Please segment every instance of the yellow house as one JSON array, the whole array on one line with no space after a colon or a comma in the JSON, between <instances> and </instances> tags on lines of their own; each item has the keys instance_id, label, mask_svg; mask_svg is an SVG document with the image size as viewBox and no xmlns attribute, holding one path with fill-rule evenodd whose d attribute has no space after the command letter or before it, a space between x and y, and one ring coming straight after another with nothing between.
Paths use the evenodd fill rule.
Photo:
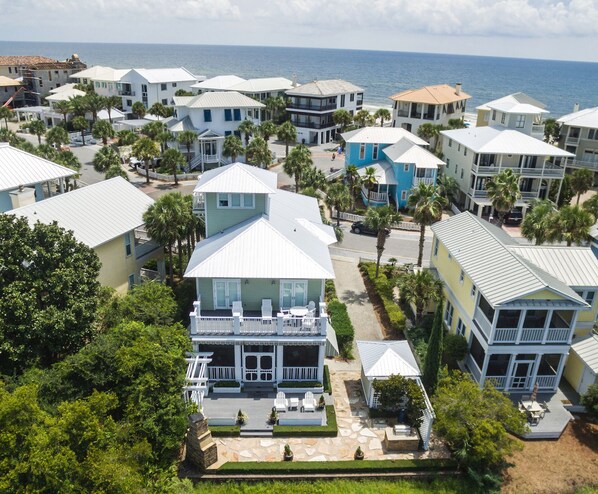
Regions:
<instances>
[{"instance_id":1,"label":"yellow house","mask_svg":"<svg viewBox=\"0 0 598 494\"><path fill-rule=\"evenodd\" d=\"M101 262L99 280L102 285L113 287L119 292L124 293L133 285L141 282L142 273L147 273L142 267L151 260L156 260L158 272L150 273L163 279L164 270L163 249L149 238L144 230L143 214L154 201L120 176L82 188L10 211L10 214L26 217L31 225L38 221L48 224L55 222L60 226L73 232L76 239L94 249Z\"/></svg>"},{"instance_id":2,"label":"yellow house","mask_svg":"<svg viewBox=\"0 0 598 494\"><path fill-rule=\"evenodd\" d=\"M431 227L434 234L431 262L445 286L446 305L444 315L445 324L450 332L460 334L467 338L470 348L464 364L478 383L491 378L497 388L512 391L531 391L536 383L542 391L556 391L565 367L572 344L589 337L597 314L598 261L589 248L576 247L523 245L517 242L501 229L465 211ZM566 377L571 374L567 363ZM570 383L577 388L578 383Z\"/></svg>"}]
</instances>

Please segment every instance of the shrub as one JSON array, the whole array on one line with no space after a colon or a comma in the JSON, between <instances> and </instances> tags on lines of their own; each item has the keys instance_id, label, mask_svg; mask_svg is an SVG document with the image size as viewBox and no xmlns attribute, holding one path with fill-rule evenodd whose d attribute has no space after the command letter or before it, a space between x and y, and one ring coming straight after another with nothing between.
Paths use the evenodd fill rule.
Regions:
<instances>
[{"instance_id":1,"label":"shrub","mask_svg":"<svg viewBox=\"0 0 598 494\"><path fill-rule=\"evenodd\" d=\"M598 383L594 383L588 387L587 392L582 396L580 401L582 405L586 408L586 410L594 419L598 419Z\"/></svg>"},{"instance_id":2,"label":"shrub","mask_svg":"<svg viewBox=\"0 0 598 494\"><path fill-rule=\"evenodd\" d=\"M284 381L278 384L278 388L317 388L322 387L322 383L318 381Z\"/></svg>"},{"instance_id":3,"label":"shrub","mask_svg":"<svg viewBox=\"0 0 598 494\"><path fill-rule=\"evenodd\" d=\"M240 436L240 428L239 424L234 426L209 426L209 429L213 437L236 437Z\"/></svg>"},{"instance_id":4,"label":"shrub","mask_svg":"<svg viewBox=\"0 0 598 494\"><path fill-rule=\"evenodd\" d=\"M228 381L224 380L225 381L219 381L214 384L214 387L225 388L235 388L240 386L240 384L238 381L234 381L232 380Z\"/></svg>"},{"instance_id":5,"label":"shrub","mask_svg":"<svg viewBox=\"0 0 598 494\"><path fill-rule=\"evenodd\" d=\"M332 393L332 387L330 377L330 373L329 369L327 365L324 365L324 392L327 393L331 395Z\"/></svg>"},{"instance_id":6,"label":"shrub","mask_svg":"<svg viewBox=\"0 0 598 494\"><path fill-rule=\"evenodd\" d=\"M454 369L458 367L457 362L464 359L468 350L468 344L466 338L460 335L449 333L445 333L444 337L443 354L443 363Z\"/></svg>"},{"instance_id":7,"label":"shrub","mask_svg":"<svg viewBox=\"0 0 598 494\"><path fill-rule=\"evenodd\" d=\"M328 304L329 303L334 300L337 300L337 297L335 285L333 280L326 280L325 285L325 300Z\"/></svg>"},{"instance_id":8,"label":"shrub","mask_svg":"<svg viewBox=\"0 0 598 494\"><path fill-rule=\"evenodd\" d=\"M352 358L352 345L354 337L354 329L347 311L346 305L337 300L334 300L328 304L328 311L331 321L331 323L336 333L341 355L347 358Z\"/></svg>"}]
</instances>

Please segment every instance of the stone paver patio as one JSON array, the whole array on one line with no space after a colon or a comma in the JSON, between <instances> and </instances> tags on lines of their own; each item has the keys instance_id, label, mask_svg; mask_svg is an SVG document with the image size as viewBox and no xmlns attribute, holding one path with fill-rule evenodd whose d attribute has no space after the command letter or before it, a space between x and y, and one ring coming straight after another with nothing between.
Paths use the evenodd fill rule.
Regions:
<instances>
[{"instance_id":1,"label":"stone paver patio","mask_svg":"<svg viewBox=\"0 0 598 494\"><path fill-rule=\"evenodd\" d=\"M450 456L447 449L440 443L432 438L429 451L422 451L407 453L385 453L382 445L385 423L368 418L368 410L362 396L359 372L338 372L331 375L339 432L338 437L324 438L214 438L218 448L219 461L210 468L217 468L226 462L259 461L281 461L285 444L289 444L293 452L295 461L321 461L352 460L356 448L361 445L366 460L387 459L442 458Z\"/></svg>"}]
</instances>

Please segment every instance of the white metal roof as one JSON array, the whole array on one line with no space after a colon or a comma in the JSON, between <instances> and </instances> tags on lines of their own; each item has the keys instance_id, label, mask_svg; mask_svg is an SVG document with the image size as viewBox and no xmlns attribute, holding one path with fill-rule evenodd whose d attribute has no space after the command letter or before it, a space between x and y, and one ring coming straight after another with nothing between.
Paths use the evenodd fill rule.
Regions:
<instances>
[{"instance_id":1,"label":"white metal roof","mask_svg":"<svg viewBox=\"0 0 598 494\"><path fill-rule=\"evenodd\" d=\"M73 89L75 88L76 84L74 83L68 83L50 90L49 93L54 94L59 93L66 90Z\"/></svg>"},{"instance_id":2,"label":"white metal roof","mask_svg":"<svg viewBox=\"0 0 598 494\"><path fill-rule=\"evenodd\" d=\"M71 87L72 88L67 88L62 91L55 93L50 95L45 98L48 101L67 101L76 96L85 96L86 94L85 92Z\"/></svg>"},{"instance_id":3,"label":"white metal roof","mask_svg":"<svg viewBox=\"0 0 598 494\"><path fill-rule=\"evenodd\" d=\"M587 128L598 128L598 107L592 107L594 108L589 108L565 115L557 120L558 123L565 124L571 126L575 126Z\"/></svg>"},{"instance_id":4,"label":"white metal roof","mask_svg":"<svg viewBox=\"0 0 598 494\"><path fill-rule=\"evenodd\" d=\"M204 172L201 176L194 190L194 193L242 193L273 194L277 193L277 174L273 172L246 164L238 162Z\"/></svg>"},{"instance_id":5,"label":"white metal roof","mask_svg":"<svg viewBox=\"0 0 598 494\"><path fill-rule=\"evenodd\" d=\"M213 91L206 92L194 97L189 97L179 98L174 102L178 106L185 106L189 108L265 108L264 104L238 92L234 91Z\"/></svg>"},{"instance_id":6,"label":"white metal roof","mask_svg":"<svg viewBox=\"0 0 598 494\"><path fill-rule=\"evenodd\" d=\"M512 248L520 245L503 230L467 212L464 212L430 226L432 230L491 305L498 306L542 290L548 289L571 301L572 305L589 306L568 285L516 253Z\"/></svg>"},{"instance_id":7,"label":"white metal roof","mask_svg":"<svg viewBox=\"0 0 598 494\"><path fill-rule=\"evenodd\" d=\"M374 127L366 127L341 134L346 143L368 143L389 144L393 144L404 138L406 138L418 145L423 146L428 146L428 143L424 140L404 129L399 127Z\"/></svg>"},{"instance_id":8,"label":"white metal roof","mask_svg":"<svg viewBox=\"0 0 598 494\"><path fill-rule=\"evenodd\" d=\"M544 113L550 113L545 109L546 105L532 98L526 94L521 92L517 92L489 102L476 108L479 110L496 110L507 113L538 115Z\"/></svg>"},{"instance_id":9,"label":"white metal roof","mask_svg":"<svg viewBox=\"0 0 598 494\"><path fill-rule=\"evenodd\" d=\"M132 71L136 72L140 75L149 83L183 82L197 82L197 77L185 68L181 67L179 68L164 68L148 69L140 68L132 69Z\"/></svg>"},{"instance_id":10,"label":"white metal roof","mask_svg":"<svg viewBox=\"0 0 598 494\"><path fill-rule=\"evenodd\" d=\"M348 93L363 92L363 89L347 81L338 79L333 79L331 80L327 80L315 81L300 85L287 91L287 94L292 95L308 95L319 96L338 95Z\"/></svg>"},{"instance_id":11,"label":"white metal roof","mask_svg":"<svg viewBox=\"0 0 598 494\"><path fill-rule=\"evenodd\" d=\"M378 378L389 377L392 375L400 375L404 377L415 377L420 376L419 367L406 339L399 341L358 341L356 342L364 373L366 377L373 378Z\"/></svg>"},{"instance_id":12,"label":"white metal roof","mask_svg":"<svg viewBox=\"0 0 598 494\"><path fill-rule=\"evenodd\" d=\"M283 77L270 77L266 78L255 78L240 82L228 88L228 89L242 92L256 93L257 92L282 91L292 89L293 85L292 81Z\"/></svg>"},{"instance_id":13,"label":"white metal roof","mask_svg":"<svg viewBox=\"0 0 598 494\"><path fill-rule=\"evenodd\" d=\"M106 66L94 66L71 75L68 77L75 79L85 79L114 82L119 81L121 77L125 75L131 69L116 69Z\"/></svg>"},{"instance_id":14,"label":"white metal roof","mask_svg":"<svg viewBox=\"0 0 598 494\"><path fill-rule=\"evenodd\" d=\"M73 232L76 239L92 248L96 247L145 224L141 216L155 201L121 177L116 177L63 194L11 211L9 213L27 218L31 226L38 221L49 224L55 221L62 227Z\"/></svg>"},{"instance_id":15,"label":"white metal roof","mask_svg":"<svg viewBox=\"0 0 598 494\"><path fill-rule=\"evenodd\" d=\"M237 84L241 83L246 80L235 75L223 75L221 76L217 76L192 85L191 87L200 89L205 90L226 90Z\"/></svg>"},{"instance_id":16,"label":"white metal roof","mask_svg":"<svg viewBox=\"0 0 598 494\"><path fill-rule=\"evenodd\" d=\"M363 167L358 169L358 174L362 177L366 177L366 168L373 168L375 171L375 176L378 183L379 184L397 185L398 183L392 167L388 162L384 161L380 161Z\"/></svg>"},{"instance_id":17,"label":"white metal roof","mask_svg":"<svg viewBox=\"0 0 598 494\"><path fill-rule=\"evenodd\" d=\"M498 154L511 154L520 155L543 156L574 157L574 155L555 146L547 143L518 131L510 129L501 129L490 126L441 131L441 134L452 140L463 145L477 153Z\"/></svg>"},{"instance_id":18,"label":"white metal roof","mask_svg":"<svg viewBox=\"0 0 598 494\"><path fill-rule=\"evenodd\" d=\"M190 130L194 131L196 130L191 120L187 115L181 120L173 120L169 122L168 127L171 132L181 132L186 130Z\"/></svg>"},{"instance_id":19,"label":"white metal roof","mask_svg":"<svg viewBox=\"0 0 598 494\"><path fill-rule=\"evenodd\" d=\"M573 343L571 347L572 349L595 374L598 374L598 335L594 334L590 334L585 338L577 342Z\"/></svg>"},{"instance_id":20,"label":"white metal roof","mask_svg":"<svg viewBox=\"0 0 598 494\"><path fill-rule=\"evenodd\" d=\"M110 114L112 119L115 120L123 119L125 118L125 114L120 110L116 108L112 108ZM97 115L98 120L109 120L110 118L107 110L100 110Z\"/></svg>"},{"instance_id":21,"label":"white metal roof","mask_svg":"<svg viewBox=\"0 0 598 494\"><path fill-rule=\"evenodd\" d=\"M394 144L383 149L383 152L393 163L410 164L414 163L417 168L430 168L437 169L439 165L440 167L446 164L431 152L417 145L407 138L403 138Z\"/></svg>"},{"instance_id":22,"label":"white metal roof","mask_svg":"<svg viewBox=\"0 0 598 494\"><path fill-rule=\"evenodd\" d=\"M16 189L21 185L26 186L75 175L75 171L45 159L13 147L6 143L0 142L0 191Z\"/></svg>"}]
</instances>

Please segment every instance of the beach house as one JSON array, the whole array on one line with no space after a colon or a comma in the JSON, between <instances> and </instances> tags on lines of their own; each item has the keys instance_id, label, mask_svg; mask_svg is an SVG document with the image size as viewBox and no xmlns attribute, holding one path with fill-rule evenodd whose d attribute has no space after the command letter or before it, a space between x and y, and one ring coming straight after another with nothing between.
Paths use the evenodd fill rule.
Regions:
<instances>
[{"instance_id":1,"label":"beach house","mask_svg":"<svg viewBox=\"0 0 598 494\"><path fill-rule=\"evenodd\" d=\"M211 355L211 361L207 366L207 376L211 382L226 380L246 384L256 383L267 387L283 381L322 381L327 332L331 331L324 301L324 280L335 278L328 246L336 241L333 229L322 222L316 199L277 189L277 175L269 171L241 163L234 163L203 173L193 193L194 211L205 220L206 238L197 244L183 276L195 280L197 296L191 318L190 334L194 352Z\"/></svg>"},{"instance_id":2,"label":"beach house","mask_svg":"<svg viewBox=\"0 0 598 494\"><path fill-rule=\"evenodd\" d=\"M420 182L435 184L439 168L443 166L444 162L425 148L428 143L402 128L384 127L367 127L344 133L342 136L346 143L345 168L352 165L357 166L359 175L363 177L368 173L368 169L373 169L375 173L376 183L369 188L364 184L361 191L363 202L367 205L377 206L392 204L398 209L406 206L410 190Z\"/></svg>"},{"instance_id":3,"label":"beach house","mask_svg":"<svg viewBox=\"0 0 598 494\"><path fill-rule=\"evenodd\" d=\"M124 75L128 73L130 69L115 69L111 67L101 66L94 66L71 75L70 79L76 82L84 84L92 84L96 93L102 96L120 96L118 87L118 83Z\"/></svg>"},{"instance_id":4,"label":"beach house","mask_svg":"<svg viewBox=\"0 0 598 494\"><path fill-rule=\"evenodd\" d=\"M579 105L576 105L573 113L568 114L561 117L557 121L561 126L558 146L574 155L565 161L566 168L585 168L597 172L598 170L598 107L588 108L583 110L579 110Z\"/></svg>"},{"instance_id":5,"label":"beach house","mask_svg":"<svg viewBox=\"0 0 598 494\"><path fill-rule=\"evenodd\" d=\"M392 127L401 127L416 134L420 125L427 123L437 125L448 126L449 120L463 118L467 100L472 97L461 90L461 84L457 83L454 87L445 84L439 85L427 86L417 89L411 89L400 92L390 97L393 102L392 117Z\"/></svg>"},{"instance_id":6,"label":"beach house","mask_svg":"<svg viewBox=\"0 0 598 494\"><path fill-rule=\"evenodd\" d=\"M163 248L148 237L144 227L143 215L154 200L122 178L118 177L94 184L57 196L10 211L9 214L27 218L31 225L39 221L48 224L55 222L61 227L72 232L76 239L94 250L102 263L98 279L102 285L111 287L122 293L137 283L146 275L152 278L164 278ZM145 265L151 261L152 269L144 269Z\"/></svg>"},{"instance_id":7,"label":"beach house","mask_svg":"<svg viewBox=\"0 0 598 494\"><path fill-rule=\"evenodd\" d=\"M287 106L287 112L293 125L297 128L297 142L316 145L330 142L335 140L339 127L334 123L332 115L336 111L340 109L346 110L352 115L363 108L363 89L349 82L337 79L329 80L315 81L297 86L285 92L289 100Z\"/></svg>"}]
</instances>

